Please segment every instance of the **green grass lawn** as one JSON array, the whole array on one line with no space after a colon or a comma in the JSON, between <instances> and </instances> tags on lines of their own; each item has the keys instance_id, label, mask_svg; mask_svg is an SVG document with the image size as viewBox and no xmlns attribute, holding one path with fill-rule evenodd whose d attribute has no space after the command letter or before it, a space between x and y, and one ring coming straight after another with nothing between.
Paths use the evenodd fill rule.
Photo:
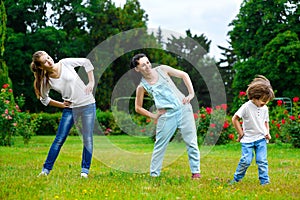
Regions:
<instances>
[{"instance_id":1,"label":"green grass lawn","mask_svg":"<svg viewBox=\"0 0 300 200\"><path fill-rule=\"evenodd\" d=\"M210 151L201 148L205 155L201 157L201 167L202 179L191 181L187 155L182 144L171 144L166 160L170 159L169 165L165 166L160 177L152 179L144 168L148 171L153 144L150 139L125 136L95 136L94 155L88 180L80 178L80 169L82 142L79 136L69 136L63 147L51 173L48 177L37 177L40 171L54 136L34 136L28 145L24 145L21 138L16 138L14 147L0 147L0 199L79 199L143 199L169 199L173 200L206 199L300 199L299 181L300 171L300 149L294 149L290 145L268 144L269 174L272 183L266 186L259 186L257 167L254 160L249 168L245 177L240 183L231 186L226 183L232 178L240 157L240 144L236 143L222 146L214 146Z\"/></svg>"}]
</instances>

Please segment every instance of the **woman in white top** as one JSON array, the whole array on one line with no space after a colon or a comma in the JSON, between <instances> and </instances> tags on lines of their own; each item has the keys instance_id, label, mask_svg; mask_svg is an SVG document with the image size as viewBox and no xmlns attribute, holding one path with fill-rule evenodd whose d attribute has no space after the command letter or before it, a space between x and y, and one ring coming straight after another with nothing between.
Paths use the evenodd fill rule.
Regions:
<instances>
[{"instance_id":1,"label":"woman in white top","mask_svg":"<svg viewBox=\"0 0 300 200\"><path fill-rule=\"evenodd\" d=\"M38 51L33 54L32 58L31 69L35 76L34 87L36 95L45 106L53 106L63 108L62 116L58 128L55 139L52 144L40 175L47 176L52 169L55 161L74 123L79 126L83 137L83 142L84 144L82 156L81 171L81 177L87 178L90 168L93 150L93 132L96 109L95 100L92 93L94 85L94 81L93 66L89 60L85 58L69 58L63 59L56 63L53 60L45 51ZM83 66L88 76L89 81L87 85L83 82L75 70L75 67L78 67ZM54 89L62 95L62 102L53 99L49 97L49 93L50 89ZM76 123L81 118L80 125Z\"/></svg>"}]
</instances>

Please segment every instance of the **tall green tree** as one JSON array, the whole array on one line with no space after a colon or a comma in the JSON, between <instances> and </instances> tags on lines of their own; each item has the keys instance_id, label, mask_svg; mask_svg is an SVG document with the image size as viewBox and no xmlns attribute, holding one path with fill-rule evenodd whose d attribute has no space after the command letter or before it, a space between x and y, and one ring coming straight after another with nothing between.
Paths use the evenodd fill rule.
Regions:
<instances>
[{"instance_id":1,"label":"tall green tree","mask_svg":"<svg viewBox=\"0 0 300 200\"><path fill-rule=\"evenodd\" d=\"M67 57L86 57L93 48L111 36L121 32L135 28L146 27L147 16L137 0L128 0L126 4L121 8L114 5L111 0L95 0L81 1L77 0L73 1L65 0L51 1L39 0L20 0L17 2L14 0L6 0L4 5L7 10L7 38L5 42L6 51L3 57L7 64L11 76L14 83L14 90L18 96L22 94L26 97L25 109L35 112L42 110L56 111L51 108L45 107L39 103L35 96L32 85L33 81L33 76L29 69L32 53L38 50L46 50L57 61L62 58ZM123 64L129 60L121 57L107 71L100 82L99 91L110 91L116 81L128 68ZM97 101L103 110L110 107L110 94L98 94ZM115 47L114 50L122 53L122 49Z\"/></svg>"},{"instance_id":2,"label":"tall green tree","mask_svg":"<svg viewBox=\"0 0 300 200\"><path fill-rule=\"evenodd\" d=\"M300 1L288 0L276 0L272 1L258 0L244 0L241 6L239 13L230 25L234 27L229 33L232 43L233 51L237 55L238 61L234 66L235 74L233 83L233 87L236 95L241 90L245 90L248 84L256 74L262 74L269 78L273 87L276 92L276 96L286 96L291 97L300 95L299 83L296 79L290 79L292 76L299 79L295 73L299 71L300 65L298 54L296 53L299 47L299 42L300 30L298 25L300 14ZM288 84L292 80L294 84Z\"/></svg>"},{"instance_id":3,"label":"tall green tree","mask_svg":"<svg viewBox=\"0 0 300 200\"><path fill-rule=\"evenodd\" d=\"M6 26L7 18L5 6L3 1L1 0L0 9L1 10L0 15L0 53L0 87L2 87L2 85L9 82L8 71L8 67L7 69L6 63L3 56L4 56L4 53L5 49L4 44L6 37Z\"/></svg>"},{"instance_id":4,"label":"tall green tree","mask_svg":"<svg viewBox=\"0 0 300 200\"><path fill-rule=\"evenodd\" d=\"M212 91L218 91L213 88L208 89L207 85L214 85L209 83L215 81L215 74L214 70L212 70L215 65L215 60L207 56L208 52L209 53L211 41L204 34L198 35L197 34L193 35L191 31L187 29L186 33L186 37L180 37L172 36L168 41L166 45L166 49L171 52L175 52L174 58L175 56L177 59L178 66L189 74L193 83L194 89L199 102L203 106L210 106L211 102L209 89ZM218 84L214 84L217 88ZM226 103L224 102L218 102L221 103Z\"/></svg>"},{"instance_id":5,"label":"tall green tree","mask_svg":"<svg viewBox=\"0 0 300 200\"><path fill-rule=\"evenodd\" d=\"M141 10L140 4L138 0L127 0L123 7L118 7L110 0L89 0L87 3L87 11L85 15L87 20L87 28L89 31L91 49L94 48L109 37L128 30L139 28L146 28L147 16L142 8ZM116 57L116 59L105 71L98 82L96 100L99 107L103 110L110 109L111 104L110 99L112 93L112 89L122 75L129 70L128 64L132 55L133 54L125 54L119 57L118 55L125 53L124 46L134 46L138 43L142 44L143 41L137 41L134 37L125 38L112 44L115 46L108 47L110 51L106 52L108 57ZM96 66L100 68L104 66Z\"/></svg>"},{"instance_id":6,"label":"tall green tree","mask_svg":"<svg viewBox=\"0 0 300 200\"><path fill-rule=\"evenodd\" d=\"M229 45L229 47L218 46L219 49L223 51L221 54L223 57L216 63L219 68L219 70L221 74L226 89L227 99L228 104L232 104L233 100L233 93L232 84L235 73L233 67L237 61L237 57L232 47L231 41L228 41Z\"/></svg>"}]
</instances>

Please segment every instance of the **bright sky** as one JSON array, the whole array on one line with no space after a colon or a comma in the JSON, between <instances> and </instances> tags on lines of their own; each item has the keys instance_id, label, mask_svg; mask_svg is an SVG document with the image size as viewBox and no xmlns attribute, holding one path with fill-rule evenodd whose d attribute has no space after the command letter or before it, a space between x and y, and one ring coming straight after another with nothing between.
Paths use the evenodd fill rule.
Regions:
<instances>
[{"instance_id":1,"label":"bright sky","mask_svg":"<svg viewBox=\"0 0 300 200\"><path fill-rule=\"evenodd\" d=\"M227 32L233 28L227 25L235 18L239 11L242 0L166 0L139 0L141 7L148 15L148 22L147 27L157 29L158 27L185 35L185 31L189 29L193 35L197 34L198 35L204 34L208 39L212 41L210 48L210 55L217 59L221 58L221 50L216 46L218 45L228 47L227 38L228 40ZM122 6L127 0L113 0L117 6Z\"/></svg>"}]
</instances>

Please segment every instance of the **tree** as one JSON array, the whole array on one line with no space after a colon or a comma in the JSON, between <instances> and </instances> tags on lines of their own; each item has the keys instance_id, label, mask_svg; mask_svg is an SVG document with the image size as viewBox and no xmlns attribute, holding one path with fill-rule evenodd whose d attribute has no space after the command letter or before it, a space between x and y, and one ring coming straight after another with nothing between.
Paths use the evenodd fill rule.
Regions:
<instances>
[{"instance_id":1,"label":"tree","mask_svg":"<svg viewBox=\"0 0 300 200\"><path fill-rule=\"evenodd\" d=\"M73 1L67 0L50 1L40 0L21 0L16 3L14 0L7 0L4 5L7 10L7 37L5 41L6 50L3 57L9 69L9 73L15 86L14 90L17 96L23 94L26 98L25 109L33 112L37 112L41 110L50 111L57 111L54 108L41 105L36 98L32 87L33 81L33 76L29 69L32 54L38 50L46 50L57 61L62 58L67 57L86 57L93 48L111 36L121 32L135 28L146 27L147 16L137 0L128 0L126 4L121 8L114 5L111 0L89 0L84 2L77 0ZM99 82L99 92L96 97L98 105L105 110L110 107L110 93L104 94L100 92L110 91L116 81L128 68L124 68L124 63L128 62L129 58L119 58L118 62L114 62ZM123 50L115 46L114 50L119 54Z\"/></svg>"},{"instance_id":2,"label":"tree","mask_svg":"<svg viewBox=\"0 0 300 200\"><path fill-rule=\"evenodd\" d=\"M7 19L5 7L4 2L1 0L0 9L1 10L0 15L0 20L1 18L0 25L0 36L1 34L0 43L0 87L6 83L10 82L9 81L8 72L8 67L7 69L6 63L3 56L4 56L4 50L5 52L4 44L6 36L6 25Z\"/></svg>"},{"instance_id":3,"label":"tree","mask_svg":"<svg viewBox=\"0 0 300 200\"><path fill-rule=\"evenodd\" d=\"M201 105L206 106L211 106L211 91L219 91L214 87L219 87L217 76L218 78L215 62L213 59L208 57L207 55L209 51L211 42L204 34L198 35L193 35L190 30L186 30L186 37L181 37L172 36L168 41L166 45L166 49L171 52L173 52L172 55L177 58L178 66L189 74L193 83L194 87L195 93ZM226 103L221 100L217 103ZM215 84L212 83L215 82Z\"/></svg>"},{"instance_id":4,"label":"tree","mask_svg":"<svg viewBox=\"0 0 300 200\"><path fill-rule=\"evenodd\" d=\"M300 90L299 92L300 84L300 66L299 62L300 54L300 43L298 35L294 32L290 31L286 31L286 32L278 34L274 39L270 41L266 47L262 57L259 63L259 65L263 74L269 74L270 77L272 77L272 85L277 91L277 96L287 96L289 97L300 96Z\"/></svg>"},{"instance_id":5,"label":"tree","mask_svg":"<svg viewBox=\"0 0 300 200\"><path fill-rule=\"evenodd\" d=\"M224 58L221 58L217 64L218 67L222 77L226 89L227 99L228 103L231 104L233 100L233 93L232 84L235 72L233 69L233 67L237 62L238 60L236 54L235 54L231 44L231 41L228 41L229 45L229 47L228 48L220 46L217 47L223 51L221 54Z\"/></svg>"},{"instance_id":6,"label":"tree","mask_svg":"<svg viewBox=\"0 0 300 200\"><path fill-rule=\"evenodd\" d=\"M298 25L300 16L299 1L287 0L266 1L264 0L244 0L241 6L239 14L232 22L233 29L228 33L232 42L233 52L237 55L238 61L234 66L235 74L233 84L234 91L237 97L238 92L247 88L247 84L251 81L256 74L263 74L270 80L273 87L276 92L276 96L286 96L291 97L300 95L300 90L298 86L298 81L291 77L299 78L294 73L298 72L300 67L298 54L300 30ZM294 84L287 84L292 80Z\"/></svg>"}]
</instances>

